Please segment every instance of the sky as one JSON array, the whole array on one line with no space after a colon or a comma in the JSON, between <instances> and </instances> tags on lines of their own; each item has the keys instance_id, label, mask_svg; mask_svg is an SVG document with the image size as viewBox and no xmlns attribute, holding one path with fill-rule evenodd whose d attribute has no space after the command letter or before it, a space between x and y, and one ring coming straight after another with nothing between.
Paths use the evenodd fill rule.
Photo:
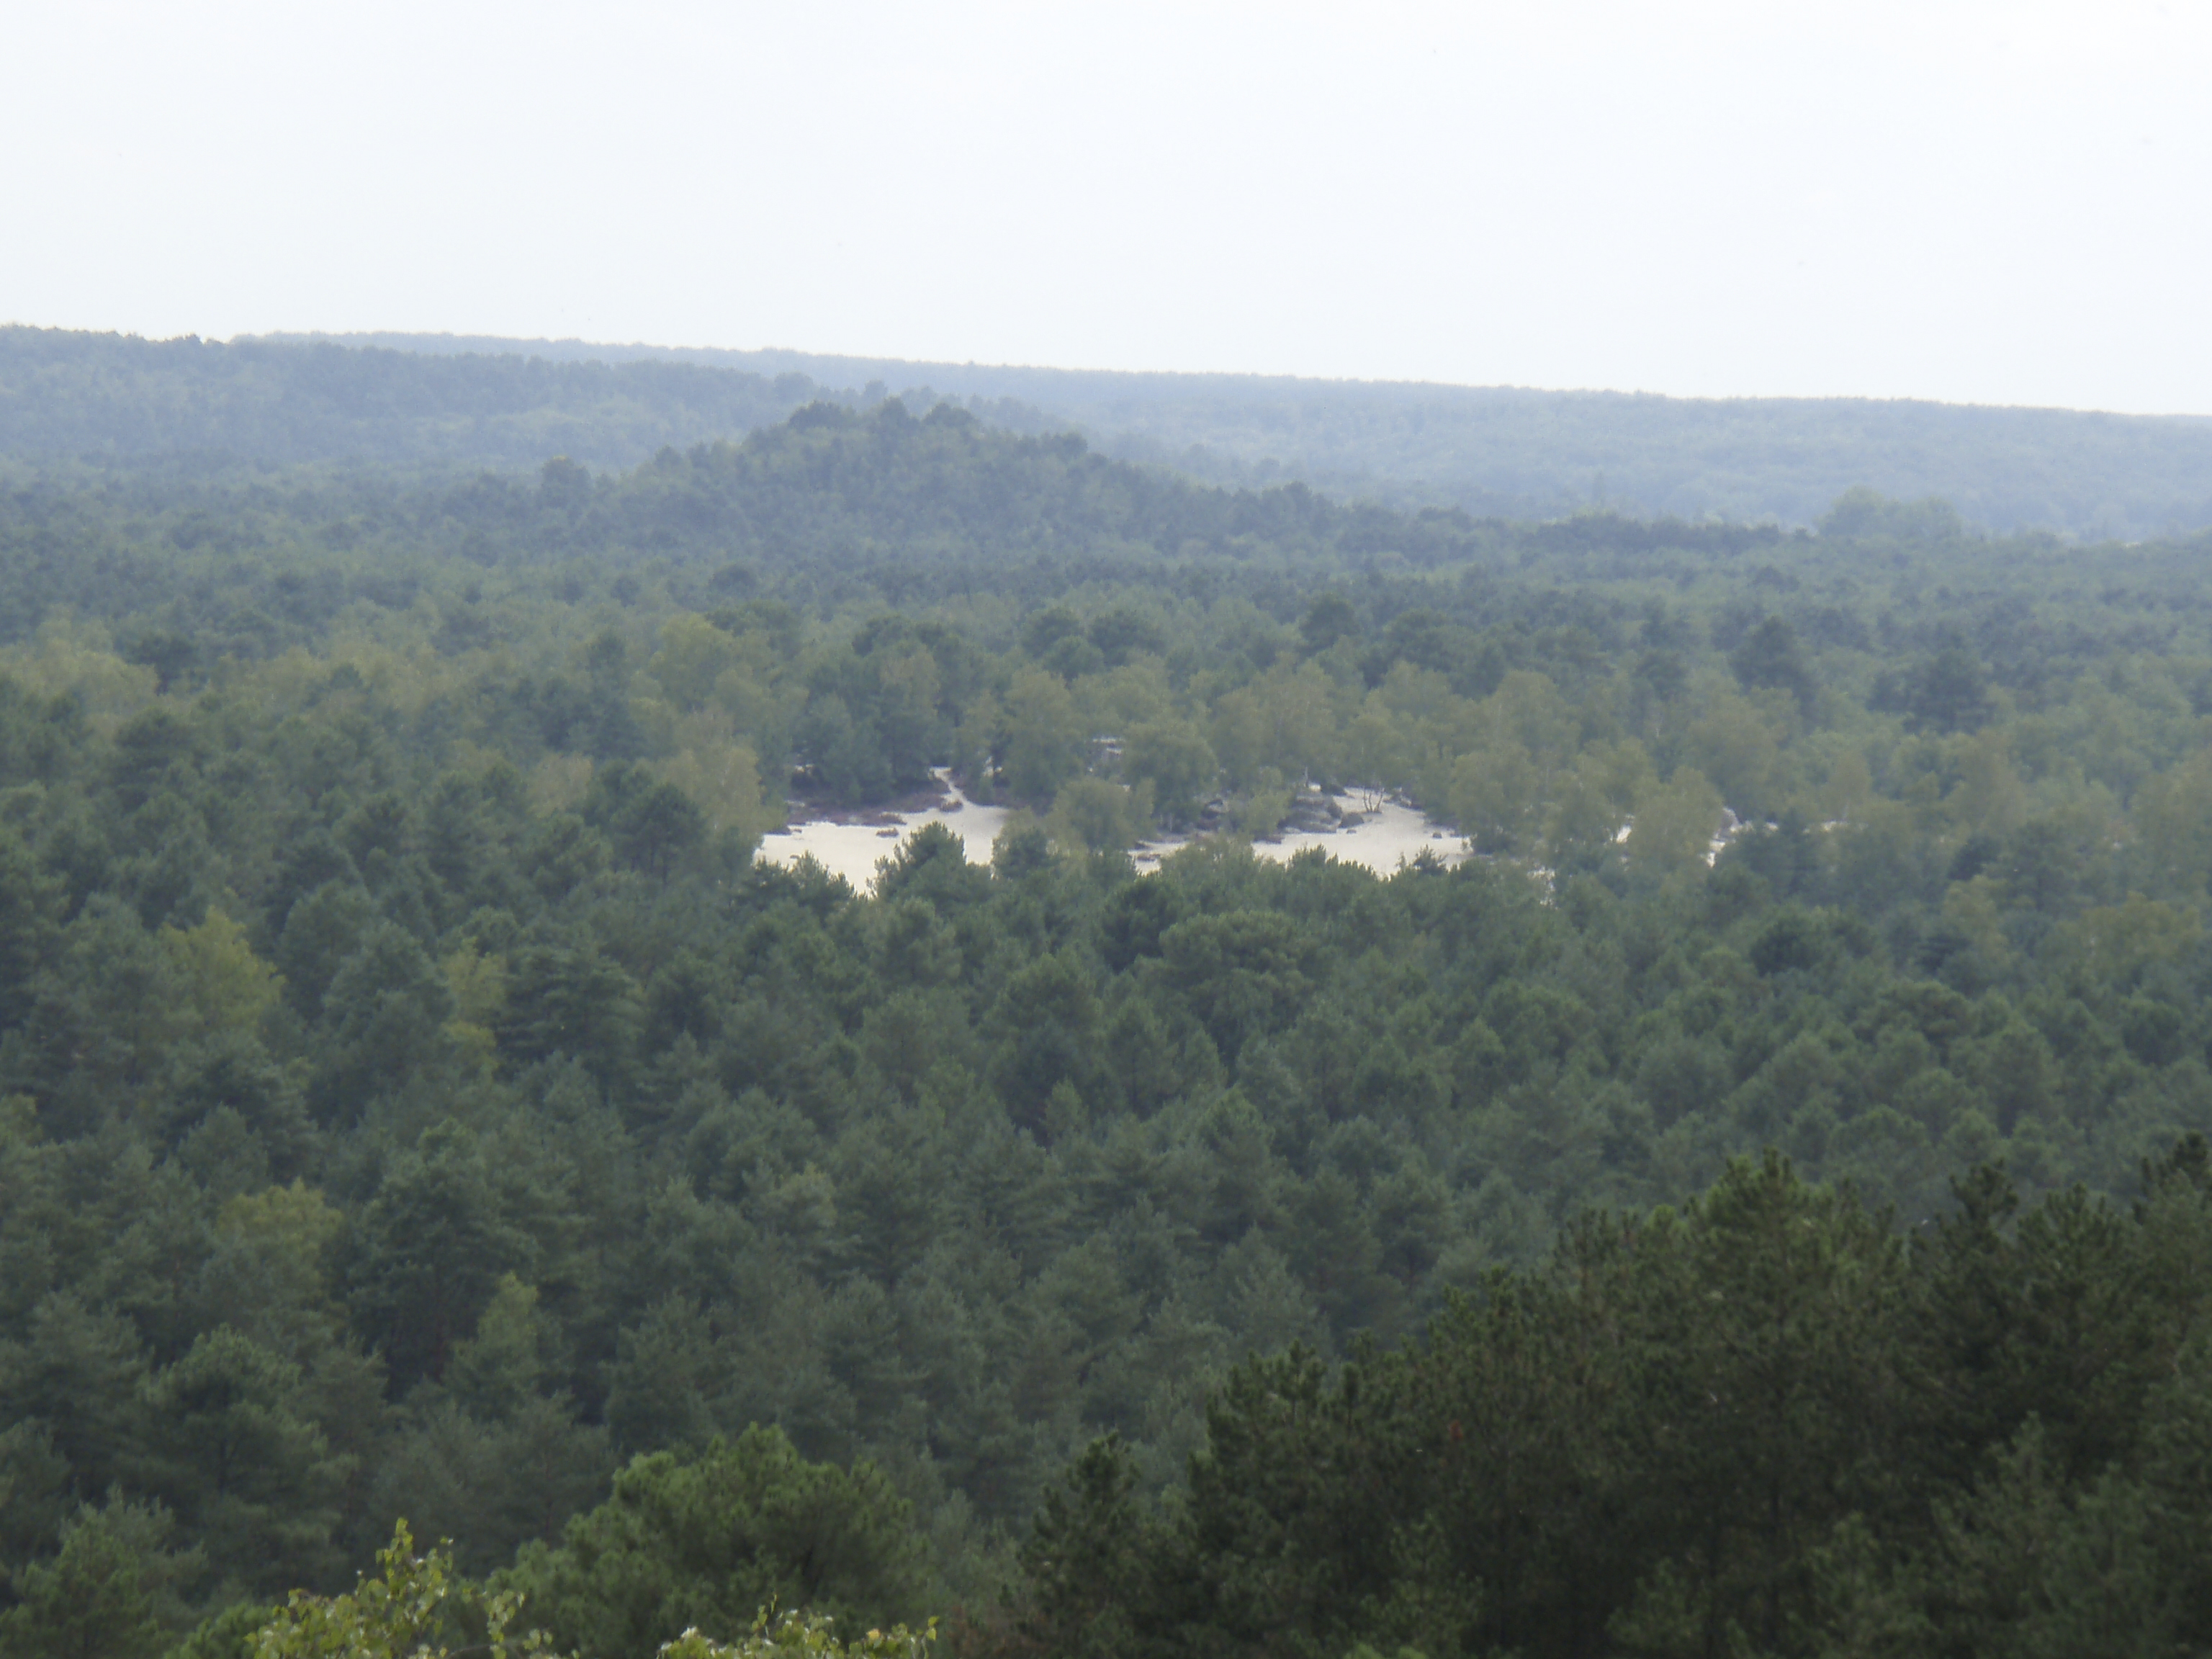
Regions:
<instances>
[{"instance_id":1,"label":"sky","mask_svg":"<svg viewBox=\"0 0 2212 1659\"><path fill-rule=\"evenodd\" d=\"M17 0L0 77L0 320L155 335L386 330L802 350L908 359L1649 391L1685 396L1852 395L2212 415L2212 0L1601 3L1147 3L885 5L380 0L378 5Z\"/></svg>"}]
</instances>

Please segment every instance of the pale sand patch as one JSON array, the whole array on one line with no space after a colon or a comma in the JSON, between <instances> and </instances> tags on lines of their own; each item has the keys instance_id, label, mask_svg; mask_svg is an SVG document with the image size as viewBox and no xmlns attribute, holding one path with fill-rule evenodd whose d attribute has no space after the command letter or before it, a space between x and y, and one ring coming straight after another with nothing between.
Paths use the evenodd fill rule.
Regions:
<instances>
[{"instance_id":1,"label":"pale sand patch","mask_svg":"<svg viewBox=\"0 0 2212 1659\"><path fill-rule=\"evenodd\" d=\"M1261 858L1282 864L1305 848L1318 847L1334 860L1363 866L1386 878L1426 849L1449 867L1471 856L1467 842L1455 832L1435 823L1415 808L1396 800L1384 800L1370 811L1361 808L1362 823L1327 831L1291 831L1274 840L1254 842L1254 853ZM1145 843L1132 855L1139 872L1157 870L1161 859L1191 843L1191 836L1162 838ZM1347 795L1340 803L1348 810L1361 804Z\"/></svg>"},{"instance_id":2,"label":"pale sand patch","mask_svg":"<svg viewBox=\"0 0 2212 1659\"><path fill-rule=\"evenodd\" d=\"M1007 808L969 803L947 783L954 805L909 813L871 815L877 822L805 821L763 838L757 860L788 868L807 855L863 893L875 879L878 861L890 855L925 823L941 823L963 840L964 855L971 864L987 864L1008 816ZM1276 840L1255 842L1255 855L1281 864L1307 848L1318 847L1334 859L1361 866L1386 878L1426 849L1449 867L1472 855L1464 840L1401 801L1360 802L1346 796L1341 804L1348 810L1360 806L1362 823L1327 831L1291 831ZM1139 873L1154 872L1163 860L1194 839L1187 836L1154 839L1140 845L1131 855Z\"/></svg>"},{"instance_id":3,"label":"pale sand patch","mask_svg":"<svg viewBox=\"0 0 2212 1659\"><path fill-rule=\"evenodd\" d=\"M810 854L826 870L844 878L858 893L868 890L875 878L877 863L898 850L914 833L930 823L941 823L963 841L964 856L971 864L988 864L993 845L1007 817L1006 808L972 804L947 785L953 805L908 813L872 814L879 822L840 823L825 819L807 821L764 837L756 860L788 868Z\"/></svg>"}]
</instances>

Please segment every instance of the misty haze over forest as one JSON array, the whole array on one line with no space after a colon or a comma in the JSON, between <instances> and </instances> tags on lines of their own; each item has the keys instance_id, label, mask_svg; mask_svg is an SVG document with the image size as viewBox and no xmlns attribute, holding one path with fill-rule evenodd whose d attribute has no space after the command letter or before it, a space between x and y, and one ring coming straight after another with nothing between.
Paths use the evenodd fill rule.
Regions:
<instances>
[{"instance_id":1,"label":"misty haze over forest","mask_svg":"<svg viewBox=\"0 0 2212 1659\"><path fill-rule=\"evenodd\" d=\"M1599 507L1631 514L1808 525L1855 484L1899 499L1943 498L1970 523L1998 531L2045 529L2070 538L2133 539L2212 524L2212 420L1841 398L1699 400L1641 395L920 363L821 355L392 334L185 343L15 329L0 332L0 455L131 457L192 451L272 460L323 459L526 467L556 450L594 467L631 466L659 448L743 434L817 397L863 404L896 392L921 405L948 395L997 426L1026 433L1079 429L1103 453L1240 488L1298 480L1332 494L1402 507L1453 505L1478 516L1541 520Z\"/></svg>"}]
</instances>

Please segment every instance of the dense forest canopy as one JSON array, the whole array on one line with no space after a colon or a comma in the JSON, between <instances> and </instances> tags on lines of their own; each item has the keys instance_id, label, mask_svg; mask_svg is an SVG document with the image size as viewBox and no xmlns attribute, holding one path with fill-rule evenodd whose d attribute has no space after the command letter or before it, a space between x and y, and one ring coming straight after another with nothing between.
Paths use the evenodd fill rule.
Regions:
<instances>
[{"instance_id":1,"label":"dense forest canopy","mask_svg":"<svg viewBox=\"0 0 2212 1659\"><path fill-rule=\"evenodd\" d=\"M9 1655L241 1653L288 1590L343 1591L404 1521L486 1589L452 1617L513 1591L563 1647L641 1656L689 1627L729 1640L771 1599L866 1626L950 1611L962 1653L1575 1653L2051 1651L2118 1620L2171 1644L2204 1643L2205 1157L2212 1121L2212 625L2203 538L2090 547L1974 532L1944 502L1845 492L1805 531L1587 514L1539 524L1339 503L1298 485L1232 492L900 400L812 403L740 441L665 447L629 469L20 468L0 493L0 1632ZM1015 812L993 848L931 830L896 846L868 889L754 856L793 810L885 811L951 781ZM1270 863L1250 843L1354 795L1410 800L1473 850L1382 878L1316 853ZM1200 824L1213 830L1139 878L1134 842ZM287 1653L362 1608L295 1608Z\"/></svg>"}]
</instances>

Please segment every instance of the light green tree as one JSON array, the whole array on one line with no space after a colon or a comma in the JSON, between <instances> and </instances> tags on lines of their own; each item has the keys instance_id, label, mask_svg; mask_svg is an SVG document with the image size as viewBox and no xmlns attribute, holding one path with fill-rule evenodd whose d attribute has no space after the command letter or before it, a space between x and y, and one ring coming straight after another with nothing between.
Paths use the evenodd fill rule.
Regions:
<instances>
[{"instance_id":1,"label":"light green tree","mask_svg":"<svg viewBox=\"0 0 2212 1659\"><path fill-rule=\"evenodd\" d=\"M1018 799L1048 800L1062 783L1082 770L1089 733L1066 687L1058 677L1037 669L1024 669L1016 675L1008 693L1004 766L1008 788Z\"/></svg>"},{"instance_id":2,"label":"light green tree","mask_svg":"<svg viewBox=\"0 0 2212 1659\"><path fill-rule=\"evenodd\" d=\"M363 1577L353 1592L328 1599L297 1590L255 1638L256 1659L452 1659L461 1653L484 1659L553 1659L553 1650L539 1630L510 1635L522 1598L514 1590L489 1591L453 1573L450 1552L441 1547L415 1557L411 1535L404 1520L396 1525L392 1542L377 1556L379 1573Z\"/></svg>"},{"instance_id":3,"label":"light green tree","mask_svg":"<svg viewBox=\"0 0 2212 1659\"><path fill-rule=\"evenodd\" d=\"M719 1643L691 1629L659 1650L659 1659L924 1659L936 1639L936 1620L933 1618L919 1633L901 1624L886 1630L874 1627L848 1639L837 1637L831 1617L794 1610L775 1615L763 1608L749 1635L733 1643Z\"/></svg>"},{"instance_id":4,"label":"light green tree","mask_svg":"<svg viewBox=\"0 0 2212 1659\"><path fill-rule=\"evenodd\" d=\"M1686 766L1641 802L1626 845L1631 865L1663 875L1705 866L1711 858L1711 843L1720 825L1723 804L1718 793L1703 774Z\"/></svg>"},{"instance_id":5,"label":"light green tree","mask_svg":"<svg viewBox=\"0 0 2212 1659\"><path fill-rule=\"evenodd\" d=\"M690 613L673 617L662 629L660 648L648 664L648 672L679 710L698 709L714 696L720 677L738 666L742 654L737 640L704 618Z\"/></svg>"},{"instance_id":6,"label":"light green tree","mask_svg":"<svg viewBox=\"0 0 2212 1659\"><path fill-rule=\"evenodd\" d=\"M664 1452L640 1458L617 1476L610 1501L570 1522L559 1549L528 1545L502 1583L528 1593L533 1614L592 1656L645 1653L690 1629L741 1631L760 1607L781 1602L877 1620L910 1611L921 1589L921 1555L909 1509L879 1472L863 1463L850 1471L805 1460L779 1430L754 1427L732 1442L717 1438L692 1460Z\"/></svg>"},{"instance_id":7,"label":"light green tree","mask_svg":"<svg viewBox=\"0 0 2212 1659\"><path fill-rule=\"evenodd\" d=\"M1133 790L1101 778L1083 776L1071 780L1060 789L1047 823L1048 830L1064 852L1117 852L1125 850L1142 836L1151 820L1152 788L1148 781Z\"/></svg>"},{"instance_id":8,"label":"light green tree","mask_svg":"<svg viewBox=\"0 0 2212 1659\"><path fill-rule=\"evenodd\" d=\"M1127 734L1122 757L1122 772L1133 783L1150 781L1158 811L1170 820L1187 821L1195 817L1217 775L1219 765L1212 749L1195 726L1180 720L1167 720L1137 726Z\"/></svg>"},{"instance_id":9,"label":"light green tree","mask_svg":"<svg viewBox=\"0 0 2212 1659\"><path fill-rule=\"evenodd\" d=\"M1483 750L1462 757L1454 767L1447 803L1461 829L1484 852L1511 853L1522 850L1536 830L1543 806L1542 779L1526 747L1509 737Z\"/></svg>"}]
</instances>

